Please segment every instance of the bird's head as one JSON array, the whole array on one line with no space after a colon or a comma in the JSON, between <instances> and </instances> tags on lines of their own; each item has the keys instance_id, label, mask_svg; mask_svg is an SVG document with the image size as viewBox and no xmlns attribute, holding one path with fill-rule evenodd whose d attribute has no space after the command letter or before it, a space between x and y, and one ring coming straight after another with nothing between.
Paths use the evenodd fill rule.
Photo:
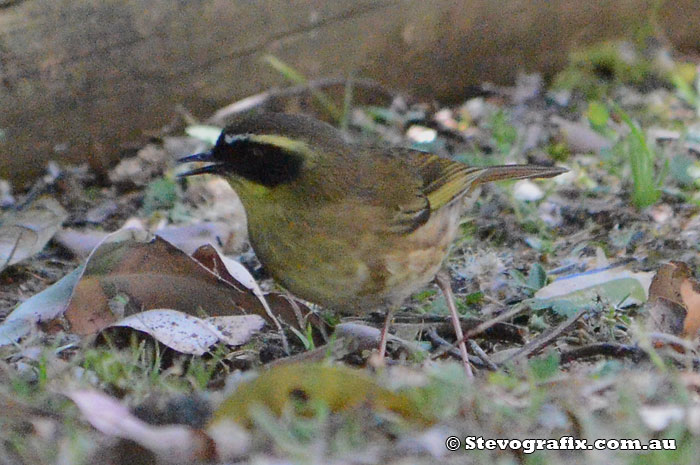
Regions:
<instances>
[{"instance_id":1,"label":"bird's head","mask_svg":"<svg viewBox=\"0 0 700 465\"><path fill-rule=\"evenodd\" d=\"M330 152L342 152L346 147L339 132L331 126L306 116L275 113L269 113L244 117L226 127L222 132L213 148L206 152L182 158L178 163L197 162L209 162L209 165L191 170L180 176L188 176L206 173L220 174L233 181L260 186L270 189L296 180L306 171L314 167L323 155Z\"/></svg>"}]
</instances>

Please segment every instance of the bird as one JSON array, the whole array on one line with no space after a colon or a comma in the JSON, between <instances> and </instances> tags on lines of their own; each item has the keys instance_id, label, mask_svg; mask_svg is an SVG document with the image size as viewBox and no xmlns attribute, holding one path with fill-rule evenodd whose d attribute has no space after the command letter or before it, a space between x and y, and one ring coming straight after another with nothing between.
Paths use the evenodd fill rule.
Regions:
<instances>
[{"instance_id":1,"label":"bird","mask_svg":"<svg viewBox=\"0 0 700 465\"><path fill-rule=\"evenodd\" d=\"M178 159L179 163L202 162L207 164L180 174L185 177L208 173L223 176L239 196L246 213L250 245L263 266L277 283L296 296L335 312L358 315L384 309L386 315L379 346L379 357L383 361L392 314L412 295L435 280L445 295L467 375L472 376L459 318L443 264L458 233L466 198L481 184L497 180L553 177L567 171L561 167L530 165L509 165L474 167L430 153L402 147L378 147L348 142L339 130L310 116L284 113L256 113L239 117L223 129L211 150Z\"/></svg>"}]
</instances>

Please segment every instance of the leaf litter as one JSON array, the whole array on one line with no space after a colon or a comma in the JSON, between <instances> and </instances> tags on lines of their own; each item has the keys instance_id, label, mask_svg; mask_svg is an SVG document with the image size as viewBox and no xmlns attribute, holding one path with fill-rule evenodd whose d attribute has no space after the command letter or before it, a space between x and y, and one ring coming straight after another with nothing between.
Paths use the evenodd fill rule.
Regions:
<instances>
[{"instance_id":1,"label":"leaf litter","mask_svg":"<svg viewBox=\"0 0 700 465\"><path fill-rule=\"evenodd\" d=\"M49 191L68 213L44 226L33 224L35 238L20 237L24 260L7 264L1 275L5 313L16 306L0 325L0 381L0 404L8 405L4 391L18 389L31 401L66 392L84 414L54 408L30 410L37 441L50 424L63 436L62 419L84 418L102 433L80 426L80 435L98 440L82 448L58 446L64 456L95 458L108 446L104 436L126 439L166 460L208 457L247 463L275 458L321 463L431 462L462 463L468 455L443 451L445 436L479 433L487 437L634 437L644 441L661 435L678 441L676 454L600 452L601 463L627 463L631 457L659 464L697 454L697 369L698 294L697 287L698 171L692 79L673 77L673 85L644 90L633 65L613 65L613 78L599 88L592 84L596 70L578 59L549 90L537 76L522 76L512 89L485 84L464 104L445 108L392 94L382 105L356 106L348 114L349 138L404 145L478 165L515 162L558 163L571 169L566 176L543 182L483 186L449 260L465 332L474 340L473 355L480 376L474 386L465 384L458 366L448 360L455 352L443 305L431 288L416 295L397 316L389 367L374 366L371 352L381 315L343 320L279 293L246 245L245 216L234 192L219 178L174 182L172 159L203 150L218 130L192 124L189 137L171 133L122 161L110 175L111 185L99 185L84 168L54 169L31 193L11 193L20 214L37 194ZM181 427L170 438L148 442L157 426L131 417L147 395L169 397L175 389L206 394L216 414L204 430ZM167 357L141 340L122 348L85 338L76 346L76 334L93 335L115 325L128 325L173 349L196 356ZM312 111L325 100L298 90L279 101L271 92L242 106ZM259 328L270 311L285 324L292 357L283 352L274 325ZM592 455L552 454L556 462L591 463ZM221 319L242 317L249 319L240 336ZM161 237L152 239L146 232L110 233L130 223ZM22 415L6 420L3 431L21 430ZM609 60L614 47L593 51L590 60ZM319 326L339 329L328 342L318 335ZM334 366L333 361L369 367L363 371ZM655 157L632 157L640 146ZM495 457L484 452L473 460L488 461ZM506 463L518 463L514 454L505 454ZM101 412L113 419L101 424Z\"/></svg>"}]
</instances>

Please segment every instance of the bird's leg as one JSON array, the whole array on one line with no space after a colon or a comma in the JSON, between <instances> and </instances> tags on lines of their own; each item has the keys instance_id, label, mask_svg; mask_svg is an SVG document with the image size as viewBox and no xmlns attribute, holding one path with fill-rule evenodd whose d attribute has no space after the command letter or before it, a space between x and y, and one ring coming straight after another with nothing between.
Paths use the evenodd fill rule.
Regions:
<instances>
[{"instance_id":1,"label":"bird's leg","mask_svg":"<svg viewBox=\"0 0 700 465\"><path fill-rule=\"evenodd\" d=\"M451 287L450 279L446 272L441 270L436 276L435 280L438 286L442 291L446 301L447 306L450 312L457 340L460 341L458 345L462 358L466 374L469 379L473 378L473 373L469 361L460 321Z\"/></svg>"},{"instance_id":2,"label":"bird's leg","mask_svg":"<svg viewBox=\"0 0 700 465\"><path fill-rule=\"evenodd\" d=\"M383 363L385 356L389 329L391 321L393 314L393 309L390 308L387 312L386 317L381 333L379 349L379 360Z\"/></svg>"}]
</instances>

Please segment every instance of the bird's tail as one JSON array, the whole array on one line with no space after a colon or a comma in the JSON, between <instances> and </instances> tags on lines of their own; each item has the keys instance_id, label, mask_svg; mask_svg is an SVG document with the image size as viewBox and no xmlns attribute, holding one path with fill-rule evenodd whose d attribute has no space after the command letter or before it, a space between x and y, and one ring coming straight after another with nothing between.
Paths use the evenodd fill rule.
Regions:
<instances>
[{"instance_id":1,"label":"bird's tail","mask_svg":"<svg viewBox=\"0 0 700 465\"><path fill-rule=\"evenodd\" d=\"M542 166L532 165L502 165L486 167L479 170L473 180L473 187L484 183L502 180L513 180L535 178L546 178L553 177L568 171L567 169L559 167Z\"/></svg>"}]
</instances>

